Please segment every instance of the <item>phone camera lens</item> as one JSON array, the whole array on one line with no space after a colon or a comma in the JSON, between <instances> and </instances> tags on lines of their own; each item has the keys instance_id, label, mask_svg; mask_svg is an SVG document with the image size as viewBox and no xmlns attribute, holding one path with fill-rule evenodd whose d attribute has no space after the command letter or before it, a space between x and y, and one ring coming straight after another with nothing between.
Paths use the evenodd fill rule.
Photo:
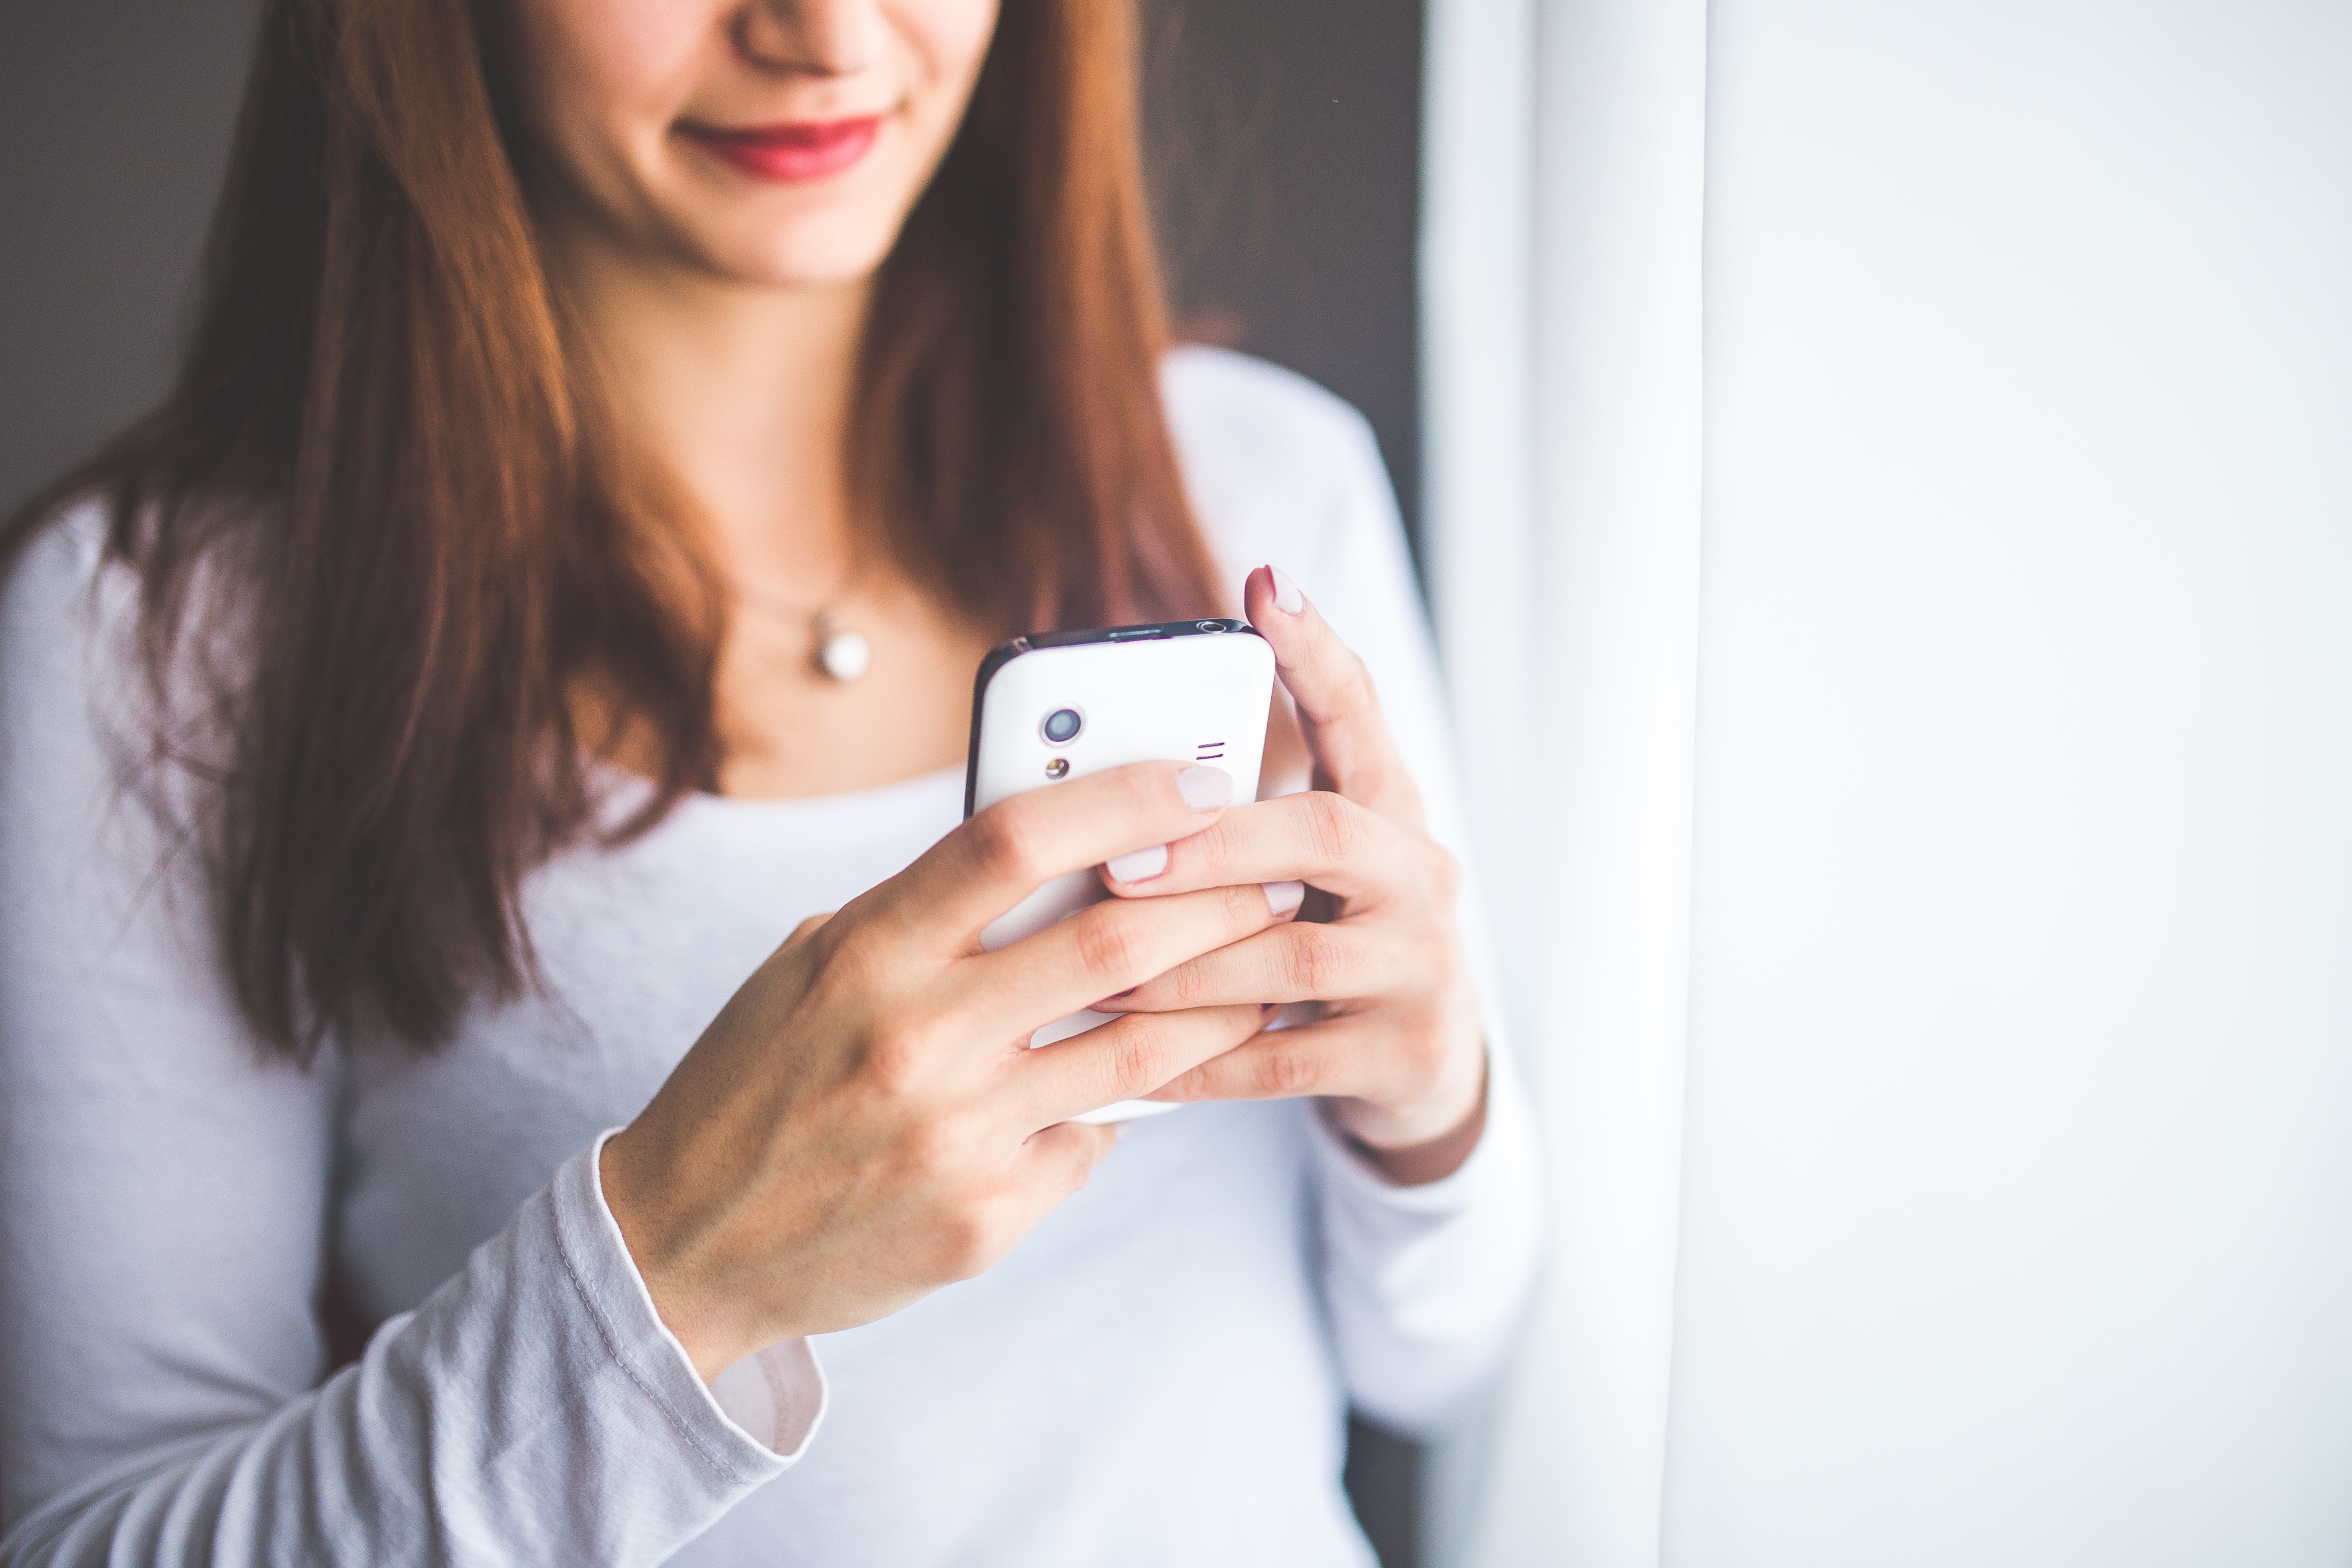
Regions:
<instances>
[{"instance_id":1,"label":"phone camera lens","mask_svg":"<svg viewBox=\"0 0 2352 1568\"><path fill-rule=\"evenodd\" d=\"M1082 716L1075 709L1062 708L1050 712L1043 721L1042 731L1047 742L1057 745L1066 743L1079 734L1083 722Z\"/></svg>"}]
</instances>

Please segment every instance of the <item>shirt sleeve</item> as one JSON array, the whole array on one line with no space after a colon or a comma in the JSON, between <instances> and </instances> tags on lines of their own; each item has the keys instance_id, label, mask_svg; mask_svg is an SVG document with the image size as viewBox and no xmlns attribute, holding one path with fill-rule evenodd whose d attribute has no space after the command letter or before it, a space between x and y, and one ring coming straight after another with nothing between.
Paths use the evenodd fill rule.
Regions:
<instances>
[{"instance_id":1,"label":"shirt sleeve","mask_svg":"<svg viewBox=\"0 0 2352 1568\"><path fill-rule=\"evenodd\" d=\"M16 562L0 605L0 1563L415 1564L484 1560L658 1563L799 1456L822 1413L824 1384L804 1341L772 1348L706 1387L655 1310L600 1194L594 1146L581 1152L417 1310L383 1324L359 1362L320 1383L324 1343L316 1310L324 1265L337 1083L333 1052L306 1070L262 1055L226 994L177 816L128 779L121 732L142 709L122 640L132 604L124 572L99 563L102 521L85 510L43 531Z\"/></svg>"},{"instance_id":2,"label":"shirt sleeve","mask_svg":"<svg viewBox=\"0 0 2352 1568\"><path fill-rule=\"evenodd\" d=\"M1415 1436L1432 1436L1502 1365L1531 1286L1538 1215L1535 1198L1535 1145L1527 1100L1514 1075L1495 1070L1479 1143L1461 1168L1440 1181L1407 1187L1394 1186L1347 1145L1320 1113L1307 1118L1326 1255L1326 1290L1339 1362L1354 1406L1384 1425Z\"/></svg>"},{"instance_id":3,"label":"shirt sleeve","mask_svg":"<svg viewBox=\"0 0 2352 1568\"><path fill-rule=\"evenodd\" d=\"M1422 793L1432 835L1464 864L1461 928L1481 994L1487 999L1488 1110L1479 1145L1453 1176L1417 1187L1393 1186L1330 1132L1319 1116L1308 1118L1323 1250L1324 1284L1340 1369L1353 1403L1367 1415L1411 1435L1434 1432L1500 1370L1534 1289L1542 1229L1538 1146L1528 1097L1494 1006L1496 972L1474 875L1442 683L1394 498L1370 426L1354 410L1290 374L1223 353L1183 350L1170 366L1171 410L1197 503L1231 577L1269 560L1289 571L1339 636L1366 661L1397 746Z\"/></svg>"}]
</instances>

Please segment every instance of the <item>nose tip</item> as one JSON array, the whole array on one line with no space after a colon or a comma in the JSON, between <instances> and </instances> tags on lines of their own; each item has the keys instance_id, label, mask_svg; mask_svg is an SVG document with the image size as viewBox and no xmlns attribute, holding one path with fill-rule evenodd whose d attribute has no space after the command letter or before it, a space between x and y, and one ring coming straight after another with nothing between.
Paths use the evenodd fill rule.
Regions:
<instances>
[{"instance_id":1,"label":"nose tip","mask_svg":"<svg viewBox=\"0 0 2352 1568\"><path fill-rule=\"evenodd\" d=\"M737 50L749 62L766 69L824 76L850 76L876 63L885 47L887 23L876 0L753 0L736 15L733 32Z\"/></svg>"}]
</instances>

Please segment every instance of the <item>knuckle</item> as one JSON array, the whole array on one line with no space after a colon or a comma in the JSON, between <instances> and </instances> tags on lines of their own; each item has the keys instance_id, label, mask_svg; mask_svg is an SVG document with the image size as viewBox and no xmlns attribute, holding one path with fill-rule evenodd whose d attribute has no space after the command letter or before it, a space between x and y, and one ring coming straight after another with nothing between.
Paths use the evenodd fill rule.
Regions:
<instances>
[{"instance_id":1,"label":"knuckle","mask_svg":"<svg viewBox=\"0 0 2352 1568\"><path fill-rule=\"evenodd\" d=\"M1246 818L1230 813L1189 837L1186 852L1191 862L1204 868L1223 867L1233 862L1244 845L1239 830Z\"/></svg>"},{"instance_id":2,"label":"knuckle","mask_svg":"<svg viewBox=\"0 0 2352 1568\"><path fill-rule=\"evenodd\" d=\"M917 1079L912 1054L890 1041L877 1039L868 1049L864 1075L873 1089L884 1100L894 1103L905 1101L912 1097Z\"/></svg>"},{"instance_id":3,"label":"knuckle","mask_svg":"<svg viewBox=\"0 0 2352 1568\"><path fill-rule=\"evenodd\" d=\"M930 1064L936 1058L936 1028L929 1021L903 1018L887 1018L876 1026L869 1037L866 1056L866 1074L876 1088L893 1099L910 1098L926 1077Z\"/></svg>"},{"instance_id":4,"label":"knuckle","mask_svg":"<svg viewBox=\"0 0 2352 1568\"><path fill-rule=\"evenodd\" d=\"M989 1208L980 1202L968 1201L950 1206L939 1219L933 1238L934 1250L933 1273L941 1278L959 1280L971 1279L984 1271L995 1258L996 1226Z\"/></svg>"},{"instance_id":5,"label":"knuckle","mask_svg":"<svg viewBox=\"0 0 2352 1568\"><path fill-rule=\"evenodd\" d=\"M1336 988L1344 970L1344 955L1328 927L1316 924L1295 924L1289 927L1284 955L1285 976L1294 994L1303 998L1326 999Z\"/></svg>"},{"instance_id":6,"label":"knuckle","mask_svg":"<svg viewBox=\"0 0 2352 1568\"><path fill-rule=\"evenodd\" d=\"M1198 1005L1208 990L1208 978L1202 967L1196 962L1188 962L1153 979L1151 993L1158 1004L1172 1010L1179 1010Z\"/></svg>"},{"instance_id":7,"label":"knuckle","mask_svg":"<svg viewBox=\"0 0 2352 1568\"><path fill-rule=\"evenodd\" d=\"M900 1163L919 1180L931 1184L950 1176L961 1167L966 1142L961 1126L951 1116L923 1121L909 1128L900 1140Z\"/></svg>"},{"instance_id":8,"label":"knuckle","mask_svg":"<svg viewBox=\"0 0 2352 1568\"><path fill-rule=\"evenodd\" d=\"M1271 917L1271 907L1262 885L1255 882L1245 882L1215 889L1217 913L1222 929L1228 932L1248 933L1265 924Z\"/></svg>"},{"instance_id":9,"label":"knuckle","mask_svg":"<svg viewBox=\"0 0 2352 1568\"><path fill-rule=\"evenodd\" d=\"M1114 1085L1125 1098L1132 1098L1159 1088L1166 1077L1169 1044L1166 1026L1150 1016L1134 1016L1123 1023L1112 1048L1110 1066Z\"/></svg>"},{"instance_id":10,"label":"knuckle","mask_svg":"<svg viewBox=\"0 0 2352 1568\"><path fill-rule=\"evenodd\" d=\"M968 825L975 858L989 875L1022 884L1044 880L1040 838L1041 826L1035 805L1026 796L1013 796L975 816Z\"/></svg>"},{"instance_id":11,"label":"knuckle","mask_svg":"<svg viewBox=\"0 0 2352 1568\"><path fill-rule=\"evenodd\" d=\"M1370 825L1361 808L1332 791L1311 792L1307 797L1307 826L1318 862L1330 867L1352 862L1365 848L1370 834Z\"/></svg>"},{"instance_id":12,"label":"knuckle","mask_svg":"<svg viewBox=\"0 0 2352 1568\"><path fill-rule=\"evenodd\" d=\"M1090 918L1084 916L1075 937L1077 959L1087 975L1107 982L1135 974L1140 953L1139 935L1127 912L1130 906L1124 904L1099 904Z\"/></svg>"},{"instance_id":13,"label":"knuckle","mask_svg":"<svg viewBox=\"0 0 2352 1568\"><path fill-rule=\"evenodd\" d=\"M1074 1160L1065 1195L1074 1194L1087 1185L1096 1168L1107 1155L1114 1141L1107 1130L1099 1130L1097 1134L1084 1139Z\"/></svg>"},{"instance_id":14,"label":"knuckle","mask_svg":"<svg viewBox=\"0 0 2352 1568\"><path fill-rule=\"evenodd\" d=\"M795 966L810 984L822 986L845 981L856 987L868 961L853 922L835 922L818 917L801 922L777 951L777 957Z\"/></svg>"},{"instance_id":15,"label":"knuckle","mask_svg":"<svg viewBox=\"0 0 2352 1568\"><path fill-rule=\"evenodd\" d=\"M1207 1091L1212 1080L1210 1069L1196 1065L1158 1085L1150 1092L1171 1095L1179 1100L1193 1100Z\"/></svg>"},{"instance_id":16,"label":"knuckle","mask_svg":"<svg viewBox=\"0 0 2352 1568\"><path fill-rule=\"evenodd\" d=\"M1267 1098L1292 1098L1312 1091L1315 1076L1313 1062L1305 1053L1294 1047L1285 1046L1268 1049L1261 1058L1258 1068L1258 1087Z\"/></svg>"}]
</instances>

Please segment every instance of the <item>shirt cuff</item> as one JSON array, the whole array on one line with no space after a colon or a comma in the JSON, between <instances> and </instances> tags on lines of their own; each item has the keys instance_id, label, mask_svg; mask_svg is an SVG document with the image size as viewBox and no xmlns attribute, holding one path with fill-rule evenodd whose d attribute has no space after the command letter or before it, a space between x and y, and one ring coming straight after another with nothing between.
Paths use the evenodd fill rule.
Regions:
<instances>
[{"instance_id":1,"label":"shirt cuff","mask_svg":"<svg viewBox=\"0 0 2352 1568\"><path fill-rule=\"evenodd\" d=\"M1469 1207L1496 1168L1516 1166L1522 1142L1532 1142L1528 1110L1515 1075L1490 1051L1488 1063L1485 1121L1477 1142L1459 1168L1436 1181L1406 1185L1392 1182L1334 1126L1324 1104L1317 1101L1308 1117L1310 1143L1324 1180L1344 1199L1402 1214L1441 1216Z\"/></svg>"},{"instance_id":2,"label":"shirt cuff","mask_svg":"<svg viewBox=\"0 0 2352 1568\"><path fill-rule=\"evenodd\" d=\"M829 1402L827 1385L812 1347L804 1338L782 1342L730 1366L706 1385L684 1348L663 1322L602 1193L599 1164L603 1145L618 1129L612 1129L560 1170L550 1188L556 1225L574 1285L603 1328L608 1347L635 1384L663 1407L686 1440L715 1463L757 1479L779 1473L804 1454Z\"/></svg>"}]
</instances>

